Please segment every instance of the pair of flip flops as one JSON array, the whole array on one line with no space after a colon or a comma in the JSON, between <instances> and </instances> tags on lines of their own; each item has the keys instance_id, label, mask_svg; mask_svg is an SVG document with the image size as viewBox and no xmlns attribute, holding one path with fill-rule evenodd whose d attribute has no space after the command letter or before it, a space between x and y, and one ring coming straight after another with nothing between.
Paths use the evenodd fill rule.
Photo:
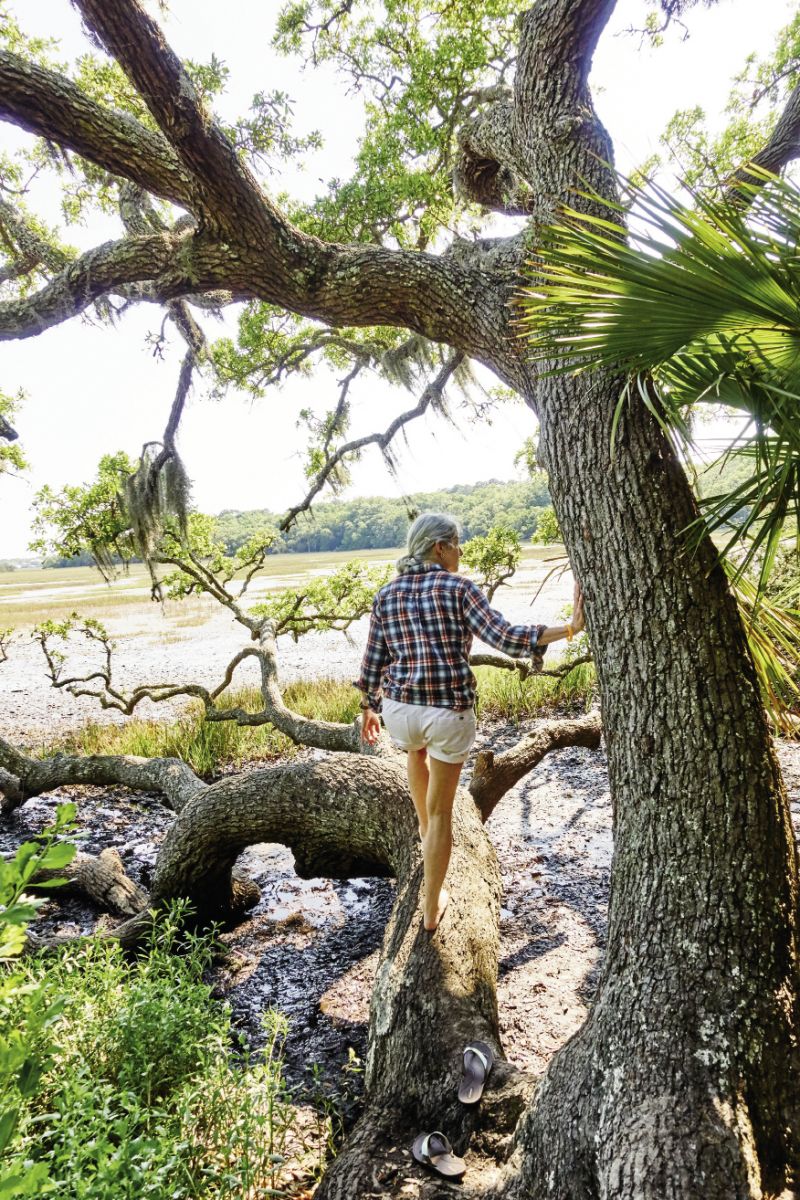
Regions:
<instances>
[{"instance_id":1,"label":"pair of flip flops","mask_svg":"<svg viewBox=\"0 0 800 1200\"><path fill-rule=\"evenodd\" d=\"M412 1155L416 1161L446 1178L460 1180L466 1172L466 1165L463 1159L453 1153L453 1149L446 1135L439 1130L428 1134L419 1134L412 1146ZM458 1097L461 1102L469 1105L477 1103L480 1099L494 1062L494 1055L490 1046L481 1042L472 1042L464 1049L464 1072L459 1086Z\"/></svg>"}]
</instances>

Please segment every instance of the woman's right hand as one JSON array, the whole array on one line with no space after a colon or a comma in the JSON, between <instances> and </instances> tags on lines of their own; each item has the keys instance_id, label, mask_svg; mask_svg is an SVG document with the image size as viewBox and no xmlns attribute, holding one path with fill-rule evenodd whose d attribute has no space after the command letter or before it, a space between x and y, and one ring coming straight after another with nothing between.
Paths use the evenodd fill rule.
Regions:
<instances>
[{"instance_id":1,"label":"woman's right hand","mask_svg":"<svg viewBox=\"0 0 800 1200\"><path fill-rule=\"evenodd\" d=\"M380 720L377 714L370 708L362 710L361 736L361 740L369 745L374 745L377 741L380 734Z\"/></svg>"}]
</instances>

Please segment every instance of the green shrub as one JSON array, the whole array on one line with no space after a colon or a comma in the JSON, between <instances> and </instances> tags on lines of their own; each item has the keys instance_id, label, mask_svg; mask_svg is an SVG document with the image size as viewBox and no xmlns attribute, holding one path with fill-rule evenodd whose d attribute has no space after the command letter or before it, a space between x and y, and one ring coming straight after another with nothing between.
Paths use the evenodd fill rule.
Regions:
<instances>
[{"instance_id":1,"label":"green shrub","mask_svg":"<svg viewBox=\"0 0 800 1200\"><path fill-rule=\"evenodd\" d=\"M65 1002L49 979L29 977L15 962L24 947L27 929L42 901L32 898L27 890L36 888L35 877L40 870L58 870L66 866L75 855L75 847L62 839L73 824L75 805L58 805L55 822L36 840L23 843L12 858L0 861L0 1033L0 1197L38 1196L48 1184L48 1171L45 1163L30 1164L19 1150L19 1130L25 1119L27 1107L37 1100L42 1078L53 1058L53 1027L59 1020Z\"/></svg>"},{"instance_id":2,"label":"green shrub","mask_svg":"<svg viewBox=\"0 0 800 1200\"><path fill-rule=\"evenodd\" d=\"M132 719L124 725L89 723L41 750L43 757L58 751L77 754L110 754L180 758L201 776L208 776L224 766L238 767L247 762L275 760L297 754L297 747L290 739L270 726L240 727L231 721L213 722L204 719L202 706L194 701L181 716L168 721ZM284 700L288 707L307 716L334 722L352 722L358 714L358 693L348 682L329 679L297 681L284 688ZM262 708L261 695L255 687L224 694L218 702L221 707L240 707L252 713Z\"/></svg>"},{"instance_id":3,"label":"green shrub","mask_svg":"<svg viewBox=\"0 0 800 1200\"><path fill-rule=\"evenodd\" d=\"M273 1011L266 1014L267 1049L256 1062L235 1049L229 1007L215 999L205 978L214 948L213 936L192 934L184 929L185 909L178 905L158 920L148 944L137 960L129 961L114 940L88 940L51 957L34 959L27 966L28 985L38 987L43 979L63 997L60 1026L36 1095L29 1098L17 1132L17 1156L39 1179L37 1195L67 1197L74 1200L228 1200L274 1196L287 1169L287 1147L296 1134L296 1107L282 1073L282 1048L287 1028L285 1018ZM317 1164L305 1162L310 1174Z\"/></svg>"}]
</instances>

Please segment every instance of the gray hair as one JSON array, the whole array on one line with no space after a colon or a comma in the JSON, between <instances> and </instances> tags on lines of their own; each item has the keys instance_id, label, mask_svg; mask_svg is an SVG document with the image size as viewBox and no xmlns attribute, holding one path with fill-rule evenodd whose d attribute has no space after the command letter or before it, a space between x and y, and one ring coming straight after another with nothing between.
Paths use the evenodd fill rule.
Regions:
<instances>
[{"instance_id":1,"label":"gray hair","mask_svg":"<svg viewBox=\"0 0 800 1200\"><path fill-rule=\"evenodd\" d=\"M430 560L432 547L438 542L459 542L461 530L456 519L448 514L434 513L423 513L415 519L408 531L406 553L396 563L398 574L402 575L413 565L422 563Z\"/></svg>"}]
</instances>

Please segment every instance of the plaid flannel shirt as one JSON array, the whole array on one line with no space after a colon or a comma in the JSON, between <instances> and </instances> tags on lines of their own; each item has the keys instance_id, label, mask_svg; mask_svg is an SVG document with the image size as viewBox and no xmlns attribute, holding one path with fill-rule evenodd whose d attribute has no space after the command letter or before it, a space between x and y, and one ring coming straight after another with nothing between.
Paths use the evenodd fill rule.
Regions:
<instances>
[{"instance_id":1,"label":"plaid flannel shirt","mask_svg":"<svg viewBox=\"0 0 800 1200\"><path fill-rule=\"evenodd\" d=\"M434 563L415 564L379 591L373 604L368 639L356 686L366 695L372 708L379 709L381 692L398 702L463 710L473 706L476 682L468 663L474 634L496 649L516 658L541 653L546 649L536 645L545 625L512 625L488 603L483 593L473 582Z\"/></svg>"}]
</instances>

